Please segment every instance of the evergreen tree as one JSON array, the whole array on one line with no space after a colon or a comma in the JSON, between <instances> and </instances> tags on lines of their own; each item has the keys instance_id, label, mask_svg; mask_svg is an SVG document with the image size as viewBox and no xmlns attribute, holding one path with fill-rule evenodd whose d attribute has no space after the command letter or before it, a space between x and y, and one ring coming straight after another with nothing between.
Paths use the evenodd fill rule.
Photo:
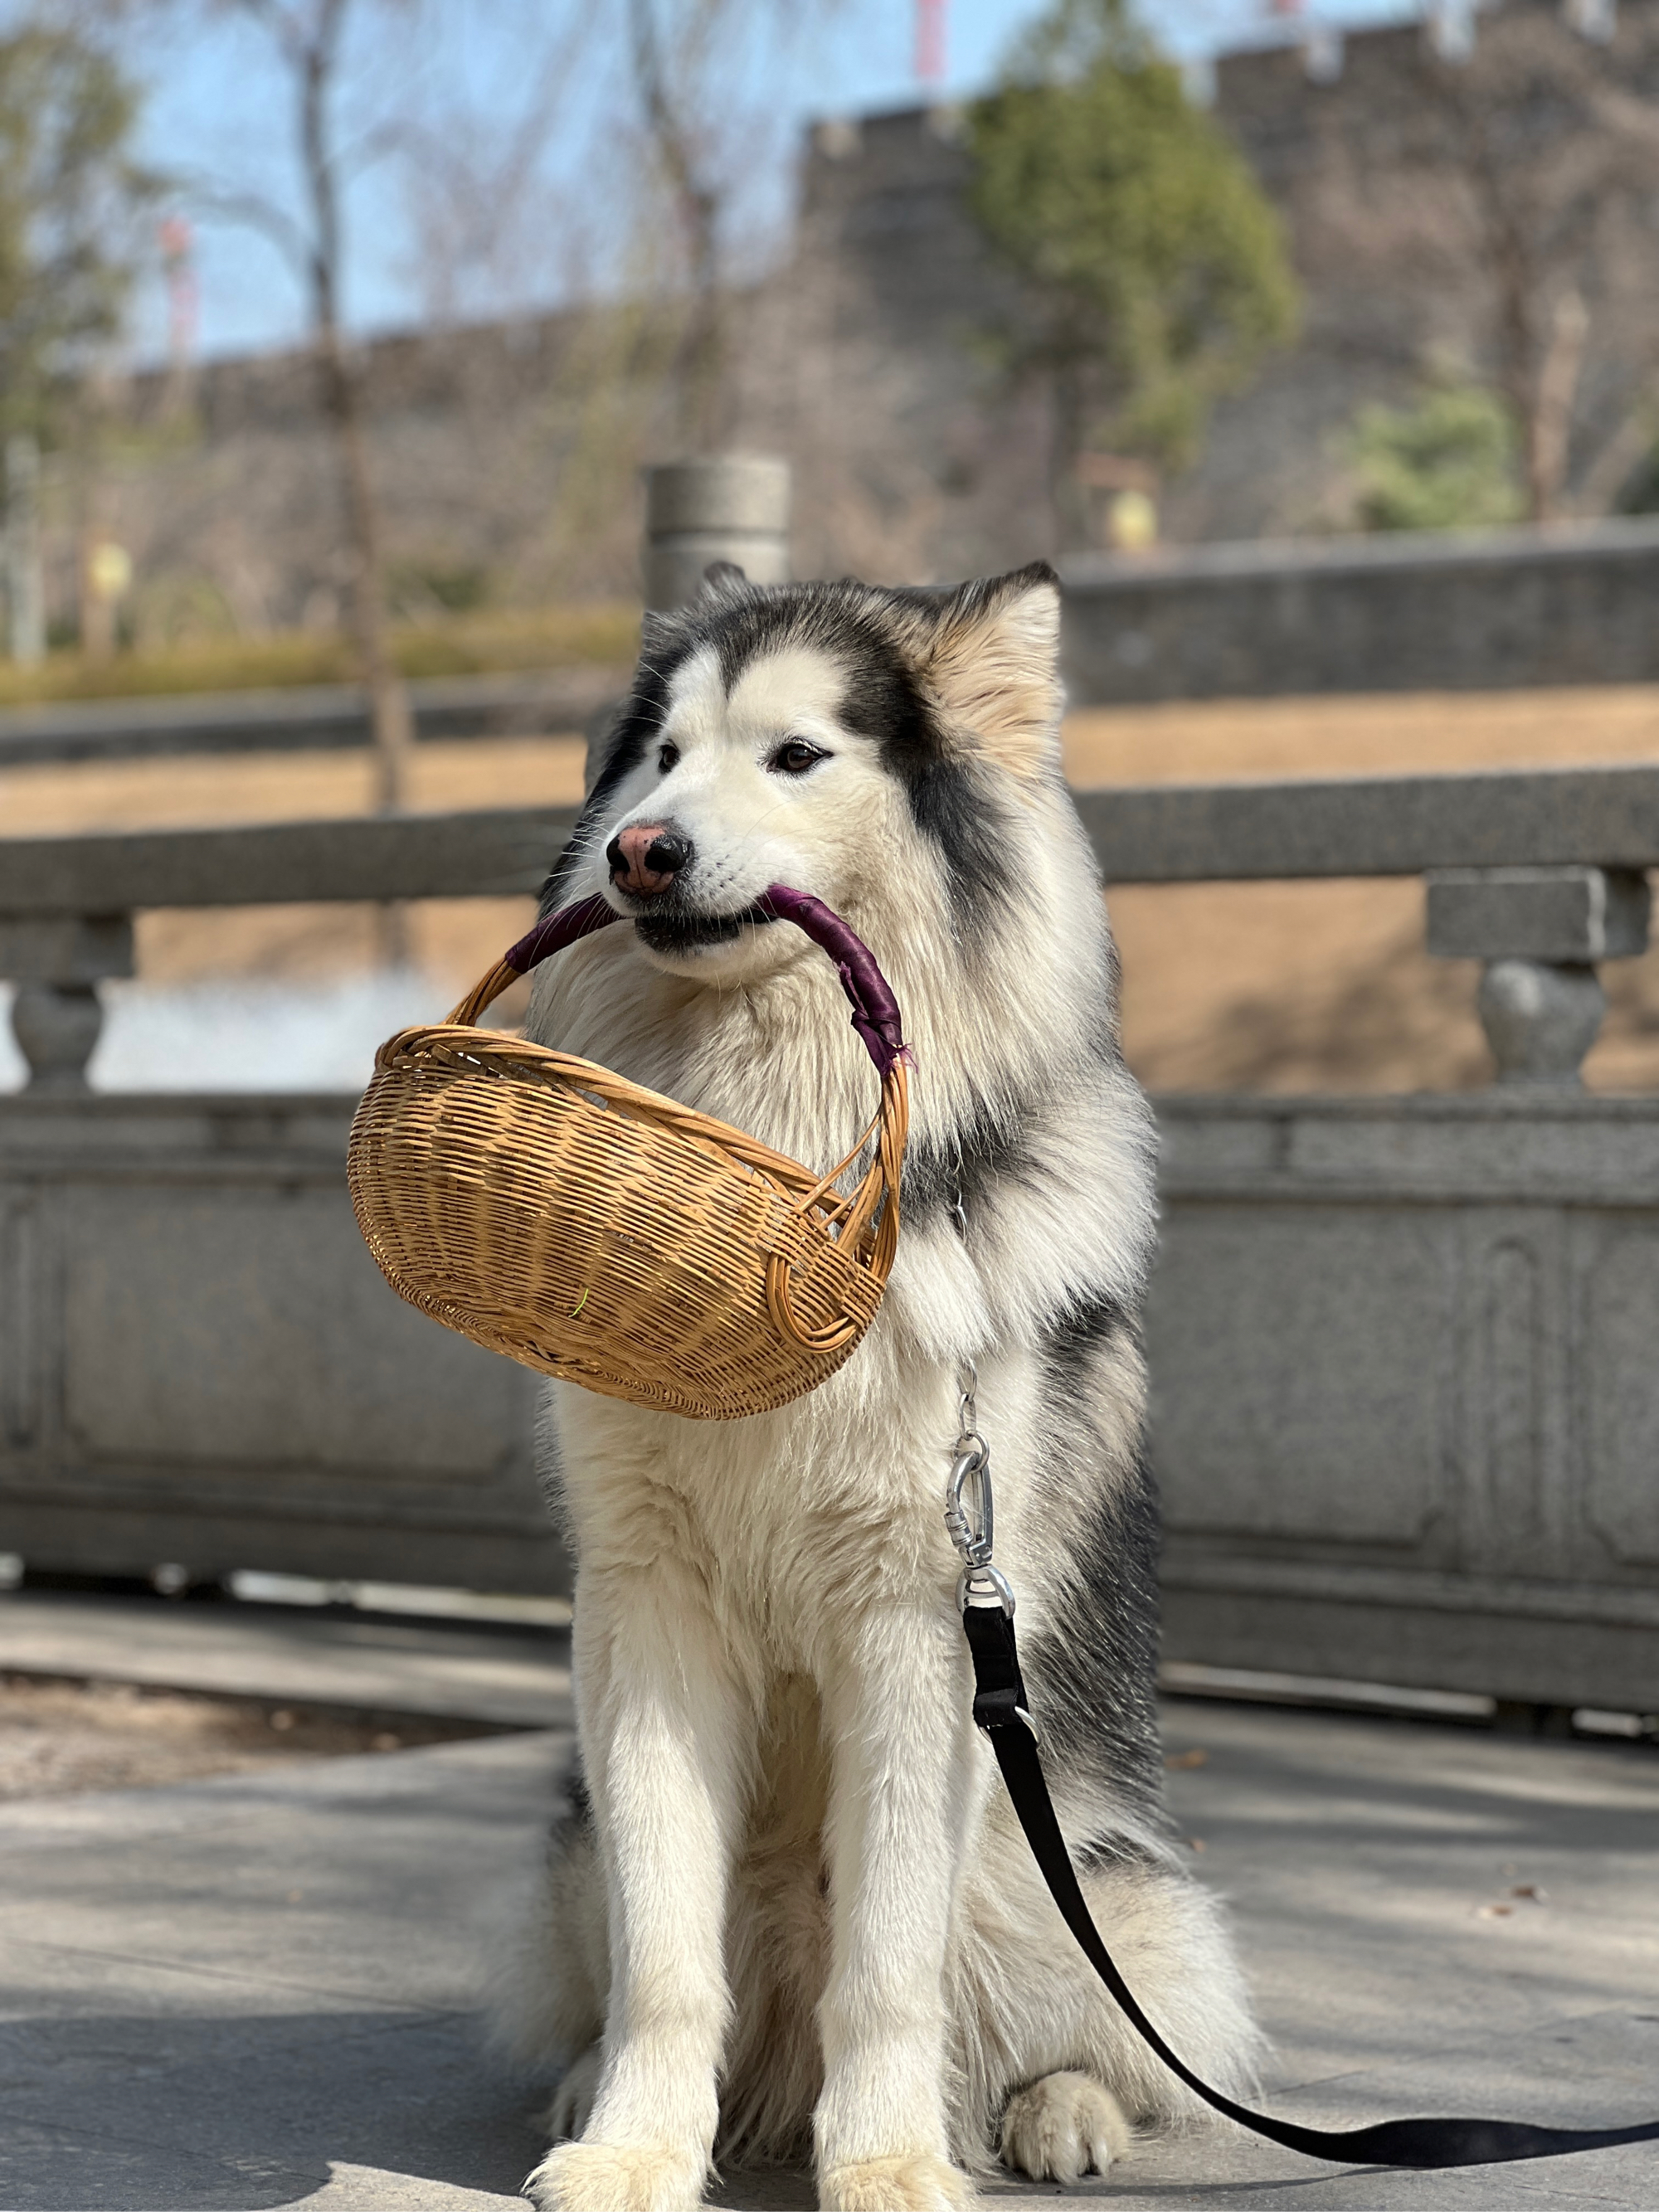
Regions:
<instances>
[{"instance_id":1,"label":"evergreen tree","mask_svg":"<svg viewBox=\"0 0 1659 2212\"><path fill-rule=\"evenodd\" d=\"M0 432L46 429L53 398L97 346L116 335L136 270L133 215L152 197L155 185L134 161L130 149L137 103L135 88L110 56L74 29L26 22L0 35Z\"/></svg>"},{"instance_id":2,"label":"evergreen tree","mask_svg":"<svg viewBox=\"0 0 1659 2212\"><path fill-rule=\"evenodd\" d=\"M1195 456L1216 397L1246 382L1266 354L1295 333L1298 296L1277 217L1238 155L1212 121L1188 101L1181 77L1116 0L1058 0L1014 52L1000 87L972 111L973 211L1001 256L1024 278L1025 309L998 337L1012 371L1043 374L1053 392L1051 487L1061 545L1082 543L1084 515L1077 461L1088 447L1103 445L1177 469Z\"/></svg>"},{"instance_id":3,"label":"evergreen tree","mask_svg":"<svg viewBox=\"0 0 1659 2212\"><path fill-rule=\"evenodd\" d=\"M1358 483L1359 515L1364 528L1374 531L1474 528L1516 522L1525 513L1516 425L1502 397L1481 386L1449 382L1408 409L1368 404L1358 410L1349 441Z\"/></svg>"}]
</instances>

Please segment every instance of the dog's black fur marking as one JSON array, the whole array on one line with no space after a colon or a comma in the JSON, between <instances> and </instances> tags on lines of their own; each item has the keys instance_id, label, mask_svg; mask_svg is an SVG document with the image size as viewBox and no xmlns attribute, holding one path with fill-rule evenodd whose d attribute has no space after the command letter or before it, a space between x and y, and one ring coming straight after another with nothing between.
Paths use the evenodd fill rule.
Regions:
<instances>
[{"instance_id":1,"label":"dog's black fur marking","mask_svg":"<svg viewBox=\"0 0 1659 2212\"><path fill-rule=\"evenodd\" d=\"M1085 1773L1124 1801L1150 1829L1164 1829L1162 1760L1154 1693L1158 1651L1159 1509L1155 1480L1144 1449L1139 1451L1117 1486L1101 1488L1086 1518L1074 1531L1069 1571L1060 1587L1045 1593L1040 1621L1022 1648L1022 1662L1055 1773ZM1052 1443L1044 1482L1060 1498L1075 1496L1070 1468L1079 1458L1101 1462L1109 1450L1094 1415L1093 1399L1102 1371L1138 1334L1138 1324L1119 1299L1102 1292L1048 1317L1041 1336L1045 1425ZM1123 1839L1103 1836L1089 1845L1101 1859L1124 1852Z\"/></svg>"},{"instance_id":2,"label":"dog's black fur marking","mask_svg":"<svg viewBox=\"0 0 1659 2212\"><path fill-rule=\"evenodd\" d=\"M1064 1401L1074 1405L1088 1386L1096 1351L1115 1340L1130 1323L1125 1307L1117 1297L1098 1291L1048 1319L1042 1328L1042 1357L1055 1394Z\"/></svg>"},{"instance_id":3,"label":"dog's black fur marking","mask_svg":"<svg viewBox=\"0 0 1659 2212\"><path fill-rule=\"evenodd\" d=\"M970 763L954 755L904 656L872 612L864 586L750 587L744 596L721 599L706 620L728 693L745 666L765 653L794 644L816 647L842 659L849 673L839 713L847 727L876 743L883 766L903 787L916 825L936 846L944 858L953 919L964 937L981 938L1012 889L998 805L991 793L979 787ZM894 592L895 601L928 605L932 595Z\"/></svg>"},{"instance_id":4,"label":"dog's black fur marking","mask_svg":"<svg viewBox=\"0 0 1659 2212\"><path fill-rule=\"evenodd\" d=\"M1120 1494L1100 1501L1080 1532L1070 1572L1060 1588L1047 1594L1041 1621L1022 1647L1022 1663L1053 1772L1089 1777L1155 1830L1164 1826L1161 1753L1154 1694L1158 1633L1157 1561L1158 1528L1156 1491L1143 1457Z\"/></svg>"},{"instance_id":5,"label":"dog's black fur marking","mask_svg":"<svg viewBox=\"0 0 1659 2212\"><path fill-rule=\"evenodd\" d=\"M595 1826L592 1798L578 1752L573 1753L572 1762L565 1778L565 1784L568 1818L578 1829L585 1832L592 1832Z\"/></svg>"},{"instance_id":6,"label":"dog's black fur marking","mask_svg":"<svg viewBox=\"0 0 1659 2212\"><path fill-rule=\"evenodd\" d=\"M902 1215L908 1223L915 1224L938 1212L951 1212L959 1196L970 1219L998 1182L1030 1173L1031 1164L1019 1138L1024 1118L1017 1103L1011 1102L1000 1111L982 1101L969 1115L939 1140L913 1140L903 1161L901 1191Z\"/></svg>"}]
</instances>

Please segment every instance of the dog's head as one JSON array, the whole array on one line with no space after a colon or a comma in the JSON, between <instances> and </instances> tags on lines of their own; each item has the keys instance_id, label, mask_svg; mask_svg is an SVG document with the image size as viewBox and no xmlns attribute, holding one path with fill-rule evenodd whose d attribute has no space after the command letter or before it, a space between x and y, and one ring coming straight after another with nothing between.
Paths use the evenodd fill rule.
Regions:
<instances>
[{"instance_id":1,"label":"dog's head","mask_svg":"<svg viewBox=\"0 0 1659 2212\"><path fill-rule=\"evenodd\" d=\"M1058 779L1060 599L1054 571L1042 563L946 592L882 589L853 582L756 587L728 565L713 569L697 601L672 617L647 616L634 693L613 733L570 854L550 889L560 901L598 890L629 920L653 965L722 981L765 971L782 954L772 931L745 927L756 901L773 882L789 883L854 917L902 902L946 908L956 935L971 938L1018 862L1001 832L1022 794Z\"/></svg>"}]
</instances>

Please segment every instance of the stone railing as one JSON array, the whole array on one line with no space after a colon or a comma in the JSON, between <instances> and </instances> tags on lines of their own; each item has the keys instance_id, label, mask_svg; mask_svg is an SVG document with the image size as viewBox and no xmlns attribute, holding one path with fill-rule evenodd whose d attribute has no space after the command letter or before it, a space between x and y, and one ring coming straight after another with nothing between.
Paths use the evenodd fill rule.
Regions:
<instances>
[{"instance_id":1,"label":"stone railing","mask_svg":"<svg viewBox=\"0 0 1659 2212\"><path fill-rule=\"evenodd\" d=\"M1417 876L1426 879L1428 945L1434 956L1486 962L1479 1006L1503 1079L1574 1081L1603 1010L1596 966L1646 950L1650 908L1645 870L1659 863L1659 768L1632 767L1208 786L1116 787L1074 793L1109 884ZM19 984L13 1020L35 1088L79 1089L98 1033L97 984L133 974L131 915L141 909L533 893L575 821L573 808L541 809L0 842L0 975Z\"/></svg>"},{"instance_id":2,"label":"stone railing","mask_svg":"<svg viewBox=\"0 0 1659 2212\"><path fill-rule=\"evenodd\" d=\"M1650 898L1645 871L1659 862L1659 768L1631 767L1194 787L1169 786L1080 793L1077 798L1109 883L1419 876L1427 882L1427 949L1439 958L1477 958L1486 963L1477 1006L1501 1078L1574 1083L1606 1007L1595 969L1606 959L1635 956L1647 949Z\"/></svg>"},{"instance_id":3,"label":"stone railing","mask_svg":"<svg viewBox=\"0 0 1659 2212\"><path fill-rule=\"evenodd\" d=\"M1076 797L1110 882L1423 875L1430 950L1486 963L1480 1003L1502 1079L1481 1094L1374 1099L1163 1098L1164 1242L1149 1320L1158 1465L1167 1502L1166 1611L1171 1657L1486 1691L1519 1703L1659 1708L1659 1098L1591 1098L1577 1079L1601 1011L1597 966L1646 944L1646 868L1659 864L1659 769L1615 769L1314 783L1081 791ZM433 1328L386 1293L355 1235L340 1173L349 1099L93 1096L83 1088L103 976L131 972L133 914L152 908L530 893L571 825L568 809L0 843L0 969L21 984L15 1019L33 1080L0 1105L0 1547L54 1564L125 1568L171 1560L204 1576L237 1565L556 1589L564 1570L534 1493L530 1377Z\"/></svg>"},{"instance_id":4,"label":"stone railing","mask_svg":"<svg viewBox=\"0 0 1659 2212\"><path fill-rule=\"evenodd\" d=\"M31 1090L63 1093L85 1090L85 1070L100 1033L99 983L134 974L132 917L137 910L534 894L575 822L574 809L551 808L250 826L210 831L186 830L0 842L0 977L15 981L13 1030L31 1073Z\"/></svg>"},{"instance_id":5,"label":"stone railing","mask_svg":"<svg viewBox=\"0 0 1659 2212\"><path fill-rule=\"evenodd\" d=\"M234 1566L524 1590L561 1589L567 1569L540 1500L532 1461L533 1382L528 1374L434 1328L389 1295L356 1235L341 1171L353 1102L336 1096L94 1096L84 1073L100 1025L100 982L132 971L133 915L149 908L534 893L574 818L566 809L0 842L0 973L18 983L12 1020L32 1077L22 1093L0 1100L0 1548L52 1568L131 1572L167 1562L205 1582Z\"/></svg>"},{"instance_id":6,"label":"stone railing","mask_svg":"<svg viewBox=\"0 0 1659 2212\"><path fill-rule=\"evenodd\" d=\"M1190 699L1653 682L1659 679L1659 629L1651 614L1659 580L1659 521L1645 517L1470 533L1451 532L1162 546L1138 556L1079 555L1064 562L1067 687L1075 705Z\"/></svg>"},{"instance_id":7,"label":"stone railing","mask_svg":"<svg viewBox=\"0 0 1659 2212\"><path fill-rule=\"evenodd\" d=\"M0 769L31 763L201 754L366 749L371 744L369 714L360 687L343 684L61 702L0 711ZM526 672L415 680L408 686L416 738L421 742L563 734L580 729L627 684L628 668L594 663Z\"/></svg>"}]
</instances>

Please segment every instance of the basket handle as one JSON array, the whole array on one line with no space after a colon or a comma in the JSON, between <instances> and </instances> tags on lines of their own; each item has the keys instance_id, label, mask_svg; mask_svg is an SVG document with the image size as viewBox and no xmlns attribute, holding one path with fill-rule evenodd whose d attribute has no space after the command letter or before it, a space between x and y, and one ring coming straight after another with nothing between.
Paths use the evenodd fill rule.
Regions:
<instances>
[{"instance_id":1,"label":"basket handle","mask_svg":"<svg viewBox=\"0 0 1659 2212\"><path fill-rule=\"evenodd\" d=\"M862 1039L884 1082L896 1062L906 1056L900 1011L894 995L872 953L849 926L820 899L782 884L773 884L750 911L760 916L773 915L793 921L836 962L842 989L853 1009L852 1025Z\"/></svg>"},{"instance_id":2,"label":"basket handle","mask_svg":"<svg viewBox=\"0 0 1659 2212\"><path fill-rule=\"evenodd\" d=\"M907 1055L898 1005L872 954L849 926L820 899L783 884L774 884L739 918L763 921L784 918L797 926L834 959L844 993L852 1006L852 1022L884 1083L894 1066ZM514 981L558 951L623 918L602 896L596 894L548 915L511 948L448 1018L452 1024L474 1026L489 1006Z\"/></svg>"},{"instance_id":3,"label":"basket handle","mask_svg":"<svg viewBox=\"0 0 1659 2212\"><path fill-rule=\"evenodd\" d=\"M623 918L602 896L597 894L548 915L506 952L494 968L485 975L448 1017L450 1025L475 1026L489 1006L514 981L554 952Z\"/></svg>"}]
</instances>

